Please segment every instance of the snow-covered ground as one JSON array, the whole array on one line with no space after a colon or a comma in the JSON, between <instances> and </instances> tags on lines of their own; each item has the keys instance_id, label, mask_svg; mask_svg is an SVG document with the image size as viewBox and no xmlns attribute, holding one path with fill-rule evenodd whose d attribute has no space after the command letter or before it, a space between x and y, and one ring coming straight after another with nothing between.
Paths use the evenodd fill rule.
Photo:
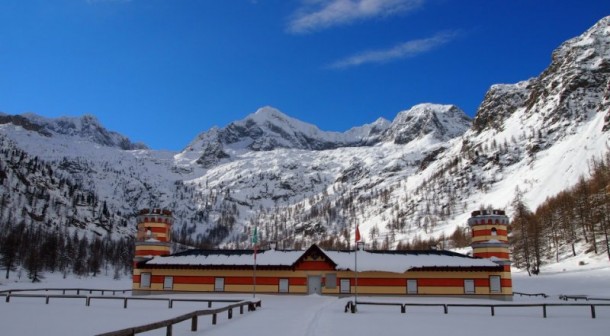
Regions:
<instances>
[{"instance_id":1,"label":"snow-covered ground","mask_svg":"<svg viewBox=\"0 0 610 336\"><path fill-rule=\"evenodd\" d=\"M407 307L407 314L401 314L399 307L359 306L358 314L344 313L346 302L352 299L320 296L286 296L258 295L263 307L254 312L234 313L231 321L226 313L219 315L217 325L212 325L210 316L199 317L199 331L190 332L190 322L186 321L174 326L174 335L275 335L290 336L313 335L372 335L381 333L385 335L414 334L439 335L553 335L608 335L610 328L610 307L596 307L597 319L591 319L590 307L548 307L548 318L543 318L541 308L497 308L495 316L491 317L489 308L462 308L450 307L448 314L444 314L441 307ZM206 303L175 302L173 309L168 309L166 302L159 301L147 302L130 301L126 310L120 300L92 300L90 306L86 307L83 299L53 299L46 305L43 298L24 298L12 297L9 303L0 298L0 335L89 335L130 327L177 316L195 310L208 308ZM542 269L542 275L529 277L525 272L517 271L513 272L515 292L544 293L551 295L548 299L515 297L513 303L557 303L559 294L580 294L610 299L610 262L602 256L581 264L575 259ZM68 287L122 289L130 288L130 279L115 280L105 277L64 279L54 275L48 275L42 283L36 284L20 281L0 281L0 290L19 288ZM481 299L384 297L366 298L360 300L399 302L472 303L500 303ZM238 295L198 294L187 297L251 299L251 294ZM145 335L165 335L164 328ZM577 301L584 303L610 303L602 301Z\"/></svg>"}]
</instances>

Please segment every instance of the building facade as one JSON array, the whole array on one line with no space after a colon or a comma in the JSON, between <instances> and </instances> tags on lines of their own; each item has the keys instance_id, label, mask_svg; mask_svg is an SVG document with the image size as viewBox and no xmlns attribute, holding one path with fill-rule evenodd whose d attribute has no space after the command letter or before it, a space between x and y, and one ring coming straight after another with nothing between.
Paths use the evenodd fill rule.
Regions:
<instances>
[{"instance_id":1,"label":"building facade","mask_svg":"<svg viewBox=\"0 0 610 336\"><path fill-rule=\"evenodd\" d=\"M326 251L314 244L304 251L267 249L263 250L190 250L170 255L169 245L155 245L155 249L149 249L150 237L146 235L148 226L162 218L152 216L148 213L141 213L143 234L136 241L136 258L133 277L133 289L136 294L179 292L209 292L291 294L352 295L356 292L360 295L430 295L486 297L506 300L512 298L512 284L506 239L508 220L502 213L489 214L474 211L469 222L472 229L474 257L447 251L434 250L420 251L375 251L371 250L347 251ZM164 224L171 225L171 220L164 220ZM492 227L488 227L488 219L492 220ZM496 224L495 219L507 220ZM160 252L160 246L166 249ZM151 250L155 253L147 255ZM163 237L151 238L157 240Z\"/></svg>"}]
</instances>

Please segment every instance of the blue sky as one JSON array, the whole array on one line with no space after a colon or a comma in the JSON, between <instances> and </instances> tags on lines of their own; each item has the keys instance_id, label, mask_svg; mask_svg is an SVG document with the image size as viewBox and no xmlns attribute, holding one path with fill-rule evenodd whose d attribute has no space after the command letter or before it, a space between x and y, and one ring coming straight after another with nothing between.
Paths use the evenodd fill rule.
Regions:
<instances>
[{"instance_id":1,"label":"blue sky","mask_svg":"<svg viewBox=\"0 0 610 336\"><path fill-rule=\"evenodd\" d=\"M610 1L590 0L301 0L1 0L0 5L0 111L11 114L31 112L50 117L93 114L107 127L155 149L181 150L200 132L241 119L263 106L273 106L291 116L330 131L341 131L373 121L380 117L392 120L398 112L424 102L455 104L473 117L489 86L498 83L514 83L538 75L549 65L552 51L564 41L580 34L610 12Z\"/></svg>"}]
</instances>

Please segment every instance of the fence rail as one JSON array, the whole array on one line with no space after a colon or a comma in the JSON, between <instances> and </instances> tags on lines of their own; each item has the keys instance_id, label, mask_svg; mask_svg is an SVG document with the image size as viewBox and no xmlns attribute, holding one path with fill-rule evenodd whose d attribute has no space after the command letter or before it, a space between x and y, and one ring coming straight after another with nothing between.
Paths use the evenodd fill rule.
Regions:
<instances>
[{"instance_id":1,"label":"fence rail","mask_svg":"<svg viewBox=\"0 0 610 336\"><path fill-rule=\"evenodd\" d=\"M248 311L255 311L257 307L261 307L261 300L256 301L241 301L221 308L204 310L199 310L172 318L152 323L105 333L99 334L96 336L129 336L166 327L166 335L171 336L173 331L173 325L187 320L191 319L191 331L197 331L198 325L198 317L201 316L212 315L212 323L214 326L217 322L217 314L227 311L228 313L228 319L232 319L233 309L239 307L242 315L244 311L244 306L248 306Z\"/></svg>"},{"instance_id":2,"label":"fence rail","mask_svg":"<svg viewBox=\"0 0 610 336\"><path fill-rule=\"evenodd\" d=\"M214 299L172 298L150 297L133 297L111 296L99 296L81 295L59 294L42 294L20 293L0 293L5 296L5 302L9 303L12 298L44 298L46 304L49 304L50 299L85 299L85 306L90 306L92 300L123 300L123 308L128 308L128 301L164 301L168 303L168 308L173 308L174 302L202 302L207 303L208 308L211 308L213 303L236 303L242 300L220 299Z\"/></svg>"},{"instance_id":3,"label":"fence rail","mask_svg":"<svg viewBox=\"0 0 610 336\"><path fill-rule=\"evenodd\" d=\"M107 292L111 292L113 296L114 295L119 292L123 294L127 292L131 292L133 289L102 289L80 288L40 288L36 289L12 289L0 291L0 296L4 296L9 295L16 292L31 292L46 291L44 292L53 291L62 291L62 294L66 294L66 292L76 292L76 295L80 295L80 292L89 292L89 294L93 294L95 292L101 292L101 296L102 295Z\"/></svg>"},{"instance_id":4,"label":"fence rail","mask_svg":"<svg viewBox=\"0 0 610 336\"><path fill-rule=\"evenodd\" d=\"M527 296L531 297L532 296L534 297L541 296L545 298L549 297L550 296L544 293L529 293L517 292L513 292L513 296L516 295L523 296Z\"/></svg>"},{"instance_id":5,"label":"fence rail","mask_svg":"<svg viewBox=\"0 0 610 336\"><path fill-rule=\"evenodd\" d=\"M547 303L525 304L454 304L432 303L410 303L384 302L348 301L345 308L345 312L350 311L355 314L357 305L372 305L395 306L400 307L401 313L406 313L406 307L413 307L424 306L428 307L433 306L442 307L444 314L448 314L450 307L484 308L489 308L490 310L491 316L495 316L496 308L509 308L538 307L542 308L543 317L547 319L547 307L590 307L591 318L596 319L596 307L610 307L610 304L602 303L597 303L593 304L587 303Z\"/></svg>"}]
</instances>

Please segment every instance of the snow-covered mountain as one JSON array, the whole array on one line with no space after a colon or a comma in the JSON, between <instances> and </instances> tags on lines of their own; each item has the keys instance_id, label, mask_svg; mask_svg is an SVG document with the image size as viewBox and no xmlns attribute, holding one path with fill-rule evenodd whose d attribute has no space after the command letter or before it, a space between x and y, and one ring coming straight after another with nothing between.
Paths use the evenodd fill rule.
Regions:
<instances>
[{"instance_id":1,"label":"snow-covered mountain","mask_svg":"<svg viewBox=\"0 0 610 336\"><path fill-rule=\"evenodd\" d=\"M448 235L458 226L463 226L470 212L484 204L506 209L518 186L533 209L546 198L574 184L580 176L588 174L588 160L607 152L609 146L610 114L610 20L608 16L582 35L564 43L554 52L550 66L539 76L519 83L491 86L472 122L458 107L451 105L422 104L398 113L392 123L384 119L343 132L326 132L313 125L294 119L271 107L264 107L252 114L223 128L214 128L200 134L179 153L150 150L102 127L93 117L49 119L29 114L20 116L0 115L0 218L75 230L85 230L101 235L129 235L135 230L134 213L143 207L165 207L174 210L176 238L211 245L246 246L250 228L257 224L264 239L295 247L314 242L341 244L349 242L355 222L370 246L394 246L402 242Z\"/></svg>"}]
</instances>

